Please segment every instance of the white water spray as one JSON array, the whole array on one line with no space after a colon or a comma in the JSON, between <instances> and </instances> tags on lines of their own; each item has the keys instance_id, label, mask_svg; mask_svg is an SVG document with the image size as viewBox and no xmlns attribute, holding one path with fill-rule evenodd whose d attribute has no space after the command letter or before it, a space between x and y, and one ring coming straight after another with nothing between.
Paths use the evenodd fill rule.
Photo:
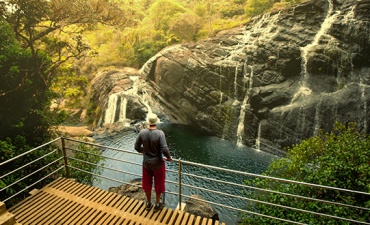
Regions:
<instances>
[{"instance_id":1,"label":"white water spray","mask_svg":"<svg viewBox=\"0 0 370 225\"><path fill-rule=\"evenodd\" d=\"M367 115L368 111L368 107L366 95L366 89L368 86L366 85L361 81L360 85L361 89L361 99L363 103L363 109L364 107L363 113L363 117L364 121L363 123L364 129L364 133L367 133L368 131L368 120Z\"/></svg>"},{"instance_id":2,"label":"white water spray","mask_svg":"<svg viewBox=\"0 0 370 225\"><path fill-rule=\"evenodd\" d=\"M108 101L108 105L107 109L105 113L104 123L114 123L115 121L116 113L117 109L118 95L119 94L112 94L111 96L110 94Z\"/></svg>"},{"instance_id":3,"label":"white water spray","mask_svg":"<svg viewBox=\"0 0 370 225\"><path fill-rule=\"evenodd\" d=\"M254 25L252 30L246 31L244 33L243 39L243 43L246 48L251 48L256 49L258 44L261 40L267 41L273 37L277 33L272 31L275 24L278 20L280 13L271 16L268 14L264 14L260 20ZM237 146L243 146L243 138L244 134L246 110L249 106L249 98L250 98L253 86L253 66L248 66L246 62L244 62L244 70L245 72L244 79L248 81L247 83L246 92L243 101L241 105L240 113L238 118L237 135ZM248 68L252 71L247 75ZM245 51L243 47L238 51ZM253 38L257 36L259 38Z\"/></svg>"},{"instance_id":4,"label":"white water spray","mask_svg":"<svg viewBox=\"0 0 370 225\"><path fill-rule=\"evenodd\" d=\"M119 122L124 122L126 119L126 114L127 102L127 98L125 97L121 97L120 111L119 118Z\"/></svg>"},{"instance_id":5,"label":"white water spray","mask_svg":"<svg viewBox=\"0 0 370 225\"><path fill-rule=\"evenodd\" d=\"M116 122L125 122L127 118L127 107L128 99L130 96L134 98L139 98L139 101L148 109L148 113L152 113L152 109L149 104L150 94L146 92L144 88L140 86L140 80L138 76L131 76L129 77L133 82L132 88L125 91L123 91L110 95L108 99L108 104L107 108L105 112L104 123L112 124ZM138 94L140 90L141 94Z\"/></svg>"},{"instance_id":6,"label":"white water spray","mask_svg":"<svg viewBox=\"0 0 370 225\"><path fill-rule=\"evenodd\" d=\"M320 130L320 123L321 123L320 118L320 114L321 110L320 112L321 99L320 101L317 105L316 107L315 118L314 132L314 136L318 135L318 134Z\"/></svg>"},{"instance_id":7,"label":"white water spray","mask_svg":"<svg viewBox=\"0 0 370 225\"><path fill-rule=\"evenodd\" d=\"M237 89L238 81L237 83L238 69L240 67L236 66L234 76L234 99L237 99L237 95L238 97L237 93Z\"/></svg>"},{"instance_id":8,"label":"white water spray","mask_svg":"<svg viewBox=\"0 0 370 225\"><path fill-rule=\"evenodd\" d=\"M302 62L301 68L302 72L301 72L303 77L301 81L301 87L299 91L298 90L298 94L303 95L311 94L310 88L308 87L308 83L309 75L307 70L308 64L309 52L313 51L314 47L318 45L320 40L328 31L331 27L336 18L339 13L339 11L332 15L333 11L333 4L332 0L328 0L329 5L328 12L327 11L326 17L322 24L320 29L316 34L314 38L313 42L301 48L301 52ZM294 97L293 100L295 100Z\"/></svg>"},{"instance_id":9,"label":"white water spray","mask_svg":"<svg viewBox=\"0 0 370 225\"><path fill-rule=\"evenodd\" d=\"M246 93L243 101L241 105L241 108L239 117L239 121L237 129L237 146L243 146L243 140L245 121L245 116L246 110L248 106L248 102L253 85L253 67L251 67L251 74L250 72L249 80Z\"/></svg>"},{"instance_id":10,"label":"white water spray","mask_svg":"<svg viewBox=\"0 0 370 225\"><path fill-rule=\"evenodd\" d=\"M261 128L262 126L260 121L258 128L257 137L256 141L255 146L257 150L260 150L261 140Z\"/></svg>"}]
</instances>

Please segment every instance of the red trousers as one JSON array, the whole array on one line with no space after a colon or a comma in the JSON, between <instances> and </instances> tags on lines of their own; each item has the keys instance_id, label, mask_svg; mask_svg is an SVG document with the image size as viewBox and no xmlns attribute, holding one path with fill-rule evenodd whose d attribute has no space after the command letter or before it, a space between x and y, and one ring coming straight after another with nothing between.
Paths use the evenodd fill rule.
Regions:
<instances>
[{"instance_id":1,"label":"red trousers","mask_svg":"<svg viewBox=\"0 0 370 225\"><path fill-rule=\"evenodd\" d=\"M165 190L165 165L164 161L162 167L157 170L153 170L147 169L144 167L142 167L142 175L143 173L142 180L142 187L145 192L148 192L152 190L153 180L154 177L154 182L155 192L159 194L164 192Z\"/></svg>"}]
</instances>

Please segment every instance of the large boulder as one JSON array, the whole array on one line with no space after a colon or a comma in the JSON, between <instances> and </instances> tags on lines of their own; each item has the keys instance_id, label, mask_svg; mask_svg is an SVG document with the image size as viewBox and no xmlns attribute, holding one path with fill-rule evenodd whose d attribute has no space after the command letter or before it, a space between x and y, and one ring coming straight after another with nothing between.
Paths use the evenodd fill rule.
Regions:
<instances>
[{"instance_id":1,"label":"large boulder","mask_svg":"<svg viewBox=\"0 0 370 225\"><path fill-rule=\"evenodd\" d=\"M197 195L193 195L185 201L186 205L185 203L184 211L185 211L196 216L200 216L206 218L210 218L214 220L219 220L218 214L208 203L204 202L204 200L201 196Z\"/></svg>"},{"instance_id":2,"label":"large boulder","mask_svg":"<svg viewBox=\"0 0 370 225\"><path fill-rule=\"evenodd\" d=\"M279 154L284 147L293 145L317 133L320 129L331 130L335 122L357 122L359 130L369 134L370 123L368 106L370 102L370 13L369 0L363 1L346 0L337 1L313 0L282 11L263 15L253 19L244 26L221 32L216 37L195 43L186 43L169 47L161 51L143 66L141 73L153 88L152 94L161 104L164 111L173 122L188 124L223 138L233 139L239 144L251 146Z\"/></svg>"},{"instance_id":3,"label":"large boulder","mask_svg":"<svg viewBox=\"0 0 370 225\"><path fill-rule=\"evenodd\" d=\"M126 184L123 184L117 187L110 187L107 191L115 193L125 196L142 201L146 201L146 196L141 186L141 179L135 179ZM154 191L151 196L155 196ZM154 197L153 198L152 200L156 200L155 199Z\"/></svg>"}]
</instances>

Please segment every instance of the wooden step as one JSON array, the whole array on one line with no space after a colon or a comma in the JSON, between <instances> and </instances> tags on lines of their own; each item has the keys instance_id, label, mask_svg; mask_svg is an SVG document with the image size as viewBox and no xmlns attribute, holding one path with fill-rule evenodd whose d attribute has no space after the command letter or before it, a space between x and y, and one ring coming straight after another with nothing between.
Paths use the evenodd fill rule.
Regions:
<instances>
[{"instance_id":1,"label":"wooden step","mask_svg":"<svg viewBox=\"0 0 370 225\"><path fill-rule=\"evenodd\" d=\"M1 202L0 203L0 215L6 212L7 211L5 203Z\"/></svg>"},{"instance_id":2,"label":"wooden step","mask_svg":"<svg viewBox=\"0 0 370 225\"><path fill-rule=\"evenodd\" d=\"M15 215L10 213L6 211L6 212L0 214L0 225L15 225L16 223Z\"/></svg>"}]
</instances>

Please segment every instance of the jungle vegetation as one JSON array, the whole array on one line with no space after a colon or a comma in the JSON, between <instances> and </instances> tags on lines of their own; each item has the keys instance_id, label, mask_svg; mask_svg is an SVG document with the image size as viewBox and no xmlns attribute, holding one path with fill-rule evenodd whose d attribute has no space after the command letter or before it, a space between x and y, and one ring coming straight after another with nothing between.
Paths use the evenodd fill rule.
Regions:
<instances>
[{"instance_id":1,"label":"jungle vegetation","mask_svg":"<svg viewBox=\"0 0 370 225\"><path fill-rule=\"evenodd\" d=\"M369 193L370 189L370 136L357 132L355 123L343 124L337 122L332 132L321 133L287 149L287 155L272 162L263 175L297 181ZM259 178L252 180L246 180L245 184L277 192L273 193L254 191L246 193L248 197L274 204L340 217L369 223L370 214L369 210L351 208L341 205L334 205L291 196L296 195L366 208L370 208L370 198L360 194L307 186ZM247 210L258 213L305 224L320 224L324 225L353 224L352 222L339 220L331 218L265 204L252 203L247 205ZM243 215L243 224L292 224L276 220L258 216ZM286 193L292 195L284 195L280 193Z\"/></svg>"}]
</instances>

